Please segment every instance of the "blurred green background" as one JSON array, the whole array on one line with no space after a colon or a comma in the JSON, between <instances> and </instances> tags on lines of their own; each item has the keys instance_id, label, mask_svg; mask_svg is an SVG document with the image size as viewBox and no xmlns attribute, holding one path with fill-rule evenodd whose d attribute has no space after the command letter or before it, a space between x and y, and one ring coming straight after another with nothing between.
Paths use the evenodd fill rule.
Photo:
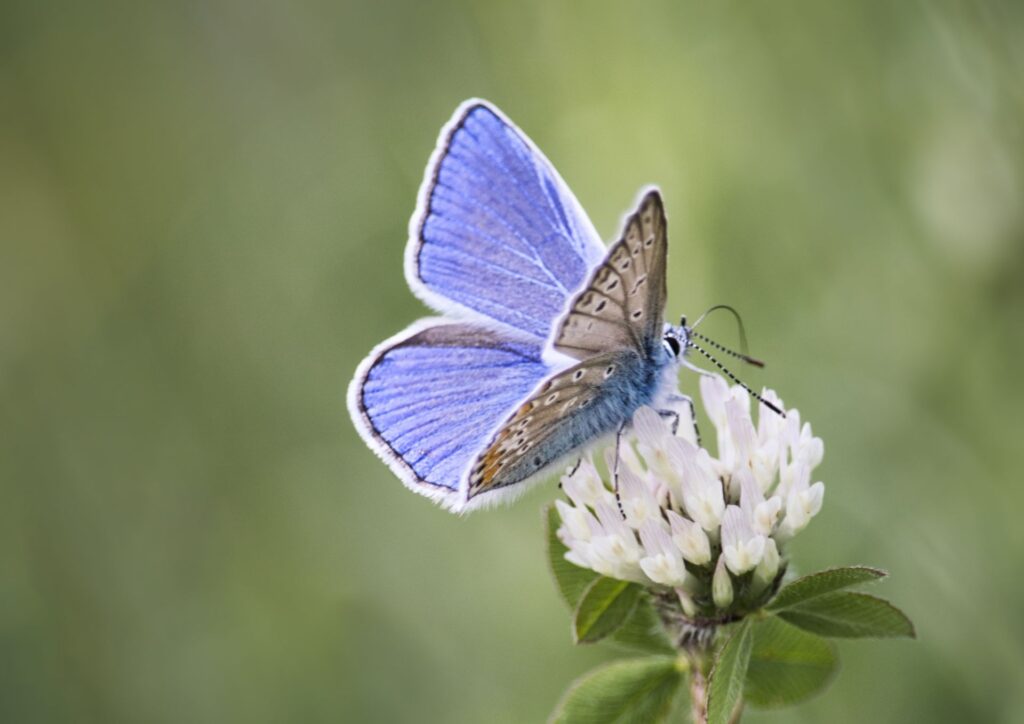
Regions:
<instances>
[{"instance_id":1,"label":"blurred green background","mask_svg":"<svg viewBox=\"0 0 1024 724\"><path fill-rule=\"evenodd\" d=\"M401 276L406 225L436 133L460 100L477 94L495 101L554 161L607 240L643 183L661 184L671 219L670 316L727 301L743 310L754 352L771 363L746 379L778 389L826 441L824 511L790 550L801 569L864 562L893 571L882 591L913 615L920 641L843 643L844 670L829 693L797 709L749 716L750 722L1018 722L1024 719L1024 525L1020 467L1024 293L1024 6L1018 3L375 2L7 2L0 18L0 721L164 721L539 722L570 680L614 653L571 646L567 616L544 565L540 508L556 491L544 485L514 507L458 519L405 490L359 441L344 410L344 390L355 366L372 345L425 313ZM735 333L724 318L711 331L728 343Z\"/></svg>"}]
</instances>

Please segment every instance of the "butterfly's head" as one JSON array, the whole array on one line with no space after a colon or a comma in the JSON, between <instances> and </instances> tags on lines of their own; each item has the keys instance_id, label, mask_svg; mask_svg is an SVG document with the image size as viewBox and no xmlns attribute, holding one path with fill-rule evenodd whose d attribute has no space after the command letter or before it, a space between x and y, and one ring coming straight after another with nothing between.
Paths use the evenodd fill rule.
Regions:
<instances>
[{"instance_id":1,"label":"butterfly's head","mask_svg":"<svg viewBox=\"0 0 1024 724\"><path fill-rule=\"evenodd\" d=\"M666 323L664 329L662 343L666 351L672 360L680 360L687 352L690 342L690 329L686 324L686 319L684 315L679 326L675 326Z\"/></svg>"}]
</instances>

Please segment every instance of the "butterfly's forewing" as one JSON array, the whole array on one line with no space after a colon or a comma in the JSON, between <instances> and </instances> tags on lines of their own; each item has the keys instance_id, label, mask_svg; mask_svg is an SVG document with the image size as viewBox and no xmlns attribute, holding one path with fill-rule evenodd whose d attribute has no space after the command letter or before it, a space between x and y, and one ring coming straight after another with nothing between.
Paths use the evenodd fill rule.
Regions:
<instances>
[{"instance_id":1,"label":"butterfly's forewing","mask_svg":"<svg viewBox=\"0 0 1024 724\"><path fill-rule=\"evenodd\" d=\"M667 226L661 199L658 191L651 191L645 195L636 211L628 218L619 241L611 247L606 258L594 271L587 286L574 298L552 337L552 347L559 352L581 360L613 349L632 348L647 357L651 344L660 340L666 298Z\"/></svg>"},{"instance_id":2,"label":"butterfly's forewing","mask_svg":"<svg viewBox=\"0 0 1024 724\"><path fill-rule=\"evenodd\" d=\"M591 267L602 258L605 250L589 219L550 163L520 130L492 106L481 101L464 102L442 132L437 149L428 166L417 209L410 224L410 241L406 254L406 273L411 287L420 297L440 311L468 312L511 327L543 344L555 319L563 312L567 298L582 285Z\"/></svg>"},{"instance_id":3,"label":"butterfly's forewing","mask_svg":"<svg viewBox=\"0 0 1024 724\"><path fill-rule=\"evenodd\" d=\"M642 361L635 350L623 349L597 355L552 376L521 405L496 434L485 452L476 459L468 480L468 498L489 490L500 488L525 480L573 450L588 443L629 414L627 400L621 397L622 390L629 386L622 380L636 373Z\"/></svg>"},{"instance_id":4,"label":"butterfly's forewing","mask_svg":"<svg viewBox=\"0 0 1024 724\"><path fill-rule=\"evenodd\" d=\"M461 506L456 492L464 472L487 441L489 433L520 403L550 370L541 361L540 347L530 341L516 339L470 324L427 319L379 346L361 365L349 390L349 408L358 430L370 446L410 488L455 509Z\"/></svg>"}]
</instances>

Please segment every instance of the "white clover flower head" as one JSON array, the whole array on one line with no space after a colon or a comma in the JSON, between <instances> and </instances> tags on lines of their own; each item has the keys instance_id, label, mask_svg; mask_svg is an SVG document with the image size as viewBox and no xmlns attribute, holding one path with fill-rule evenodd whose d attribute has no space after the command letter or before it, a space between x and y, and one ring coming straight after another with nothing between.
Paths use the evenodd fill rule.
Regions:
<instances>
[{"instance_id":1,"label":"white clover flower head","mask_svg":"<svg viewBox=\"0 0 1024 724\"><path fill-rule=\"evenodd\" d=\"M821 509L825 484L811 481L813 470L823 459L824 445L796 410L787 410L785 418L761 403L755 423L748 394L741 386L730 387L721 377L707 375L700 378L701 398L717 439L714 455L699 443L687 403L671 409L680 418L675 433L667 415L644 406L635 413L630 435L623 437L616 457L614 448L605 451L606 474L602 476L589 453L561 482L568 500L555 503L561 520L558 536L568 549L566 560L608 576L638 583L677 600L685 616L712 616L756 604L777 581L785 566L782 545L805 528ZM765 389L761 397L778 408L786 409L774 391ZM612 474L618 458L617 482Z\"/></svg>"}]
</instances>

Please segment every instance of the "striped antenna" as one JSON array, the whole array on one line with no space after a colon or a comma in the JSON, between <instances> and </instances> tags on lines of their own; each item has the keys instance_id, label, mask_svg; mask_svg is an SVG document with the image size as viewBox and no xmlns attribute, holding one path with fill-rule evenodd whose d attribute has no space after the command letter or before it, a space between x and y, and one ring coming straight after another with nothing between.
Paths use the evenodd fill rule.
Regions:
<instances>
[{"instance_id":1,"label":"striped antenna","mask_svg":"<svg viewBox=\"0 0 1024 724\"><path fill-rule=\"evenodd\" d=\"M751 396L780 416L786 418L785 412L780 409L774 404L766 400L738 378L712 355L691 340L688 340L688 347L695 349L714 364L720 370L734 382L742 387Z\"/></svg>"},{"instance_id":2,"label":"striped antenna","mask_svg":"<svg viewBox=\"0 0 1024 724\"><path fill-rule=\"evenodd\" d=\"M761 368L765 366L764 362L756 358L754 358L746 354L734 351L695 331L691 327L688 331L690 335L699 339L720 351L751 365Z\"/></svg>"}]
</instances>

